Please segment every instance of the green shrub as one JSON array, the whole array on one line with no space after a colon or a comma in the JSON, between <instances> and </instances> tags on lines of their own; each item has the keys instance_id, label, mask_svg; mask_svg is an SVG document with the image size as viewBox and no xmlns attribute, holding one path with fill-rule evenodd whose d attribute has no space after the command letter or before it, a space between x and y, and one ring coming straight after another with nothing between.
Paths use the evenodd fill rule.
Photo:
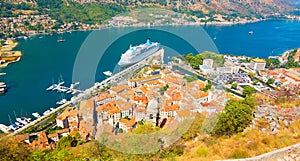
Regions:
<instances>
[{"instance_id":1,"label":"green shrub","mask_svg":"<svg viewBox=\"0 0 300 161\"><path fill-rule=\"evenodd\" d=\"M209 152L208 151L207 147L201 147L197 149L197 152L196 152L199 157L207 157Z\"/></svg>"}]
</instances>

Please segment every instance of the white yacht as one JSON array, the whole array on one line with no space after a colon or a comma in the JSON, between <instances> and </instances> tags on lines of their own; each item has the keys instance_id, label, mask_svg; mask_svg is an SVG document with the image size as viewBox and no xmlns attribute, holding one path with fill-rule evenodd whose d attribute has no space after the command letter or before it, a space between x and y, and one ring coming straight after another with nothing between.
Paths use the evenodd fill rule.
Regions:
<instances>
[{"instance_id":1,"label":"white yacht","mask_svg":"<svg viewBox=\"0 0 300 161\"><path fill-rule=\"evenodd\" d=\"M33 116L37 118L42 117L36 112L31 114L33 115Z\"/></svg>"},{"instance_id":2,"label":"white yacht","mask_svg":"<svg viewBox=\"0 0 300 161\"><path fill-rule=\"evenodd\" d=\"M111 77L113 74L111 71L106 71L102 73L105 75Z\"/></svg>"}]
</instances>

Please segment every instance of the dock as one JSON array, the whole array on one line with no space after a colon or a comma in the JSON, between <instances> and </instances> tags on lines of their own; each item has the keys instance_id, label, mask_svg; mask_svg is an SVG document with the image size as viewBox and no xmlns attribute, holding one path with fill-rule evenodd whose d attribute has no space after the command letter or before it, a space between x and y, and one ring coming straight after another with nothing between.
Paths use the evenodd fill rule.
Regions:
<instances>
[{"instance_id":1,"label":"dock","mask_svg":"<svg viewBox=\"0 0 300 161\"><path fill-rule=\"evenodd\" d=\"M63 86L64 82L59 82L61 83L51 85L51 86L46 89L48 91L52 91L50 90L55 91L62 92L64 93L71 94L75 95L74 94L82 93L83 91L76 89L75 86L79 85L80 82L77 82L70 85L70 87Z\"/></svg>"}]
</instances>

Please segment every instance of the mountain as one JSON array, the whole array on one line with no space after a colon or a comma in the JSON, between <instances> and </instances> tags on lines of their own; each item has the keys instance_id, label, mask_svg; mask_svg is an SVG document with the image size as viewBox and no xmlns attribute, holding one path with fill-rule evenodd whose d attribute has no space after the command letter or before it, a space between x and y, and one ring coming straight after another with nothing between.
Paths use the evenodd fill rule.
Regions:
<instances>
[{"instance_id":1,"label":"mountain","mask_svg":"<svg viewBox=\"0 0 300 161\"><path fill-rule=\"evenodd\" d=\"M109 2L120 3L126 5L149 5L153 4L158 5L171 7L180 8L184 7L189 10L199 11L199 10L206 14L212 12L219 12L225 14L238 14L247 15L254 14L264 16L268 16L276 14L284 14L289 13L295 9L295 3L299 3L299 0L137 0L130 2L122 0L112 0ZM99 0L102 2L107 2L107 0Z\"/></svg>"},{"instance_id":2,"label":"mountain","mask_svg":"<svg viewBox=\"0 0 300 161\"><path fill-rule=\"evenodd\" d=\"M203 13L203 14L218 13L230 15L230 14L239 15L257 15L265 17L274 15L287 14L292 12L296 7L296 5L300 5L300 0L52 0L48 2L55 3L63 3L76 2L81 4L86 3L99 3L97 2L106 3L114 3L119 4L123 6L129 7L142 6L152 6L154 5L166 8L171 8L178 11L199 11ZM3 0L6 2L20 3L21 2L29 3L37 5L47 3L47 0Z\"/></svg>"}]
</instances>

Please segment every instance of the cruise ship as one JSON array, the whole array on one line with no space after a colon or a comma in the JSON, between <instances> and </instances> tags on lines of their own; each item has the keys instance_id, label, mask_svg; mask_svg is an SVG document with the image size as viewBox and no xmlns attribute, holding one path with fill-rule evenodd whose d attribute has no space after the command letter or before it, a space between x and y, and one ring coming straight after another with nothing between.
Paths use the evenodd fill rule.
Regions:
<instances>
[{"instance_id":1,"label":"cruise ship","mask_svg":"<svg viewBox=\"0 0 300 161\"><path fill-rule=\"evenodd\" d=\"M128 66L136 63L148 57L156 52L160 49L159 43L155 42L155 44L153 41L152 43L150 39L147 39L147 41L145 44L141 44L137 46L131 46L130 44L130 48L123 54L122 55L120 60L118 63L118 65L122 67L124 66Z\"/></svg>"}]
</instances>

